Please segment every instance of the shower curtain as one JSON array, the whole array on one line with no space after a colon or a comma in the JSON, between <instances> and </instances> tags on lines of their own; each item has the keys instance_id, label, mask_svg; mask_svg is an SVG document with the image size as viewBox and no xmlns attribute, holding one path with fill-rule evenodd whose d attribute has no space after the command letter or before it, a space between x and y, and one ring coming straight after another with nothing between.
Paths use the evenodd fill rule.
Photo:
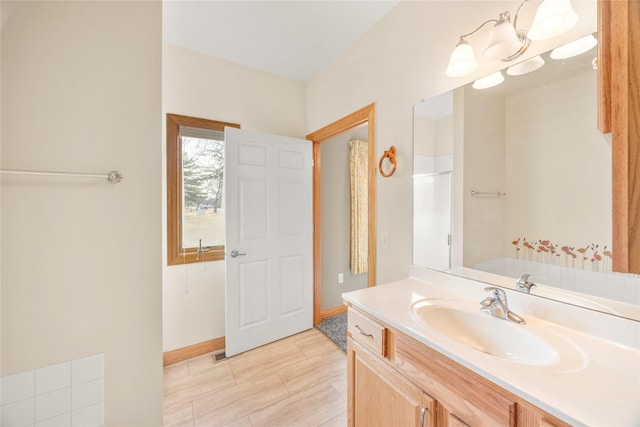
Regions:
<instances>
[{"instance_id":1,"label":"shower curtain","mask_svg":"<svg viewBox=\"0 0 640 427\"><path fill-rule=\"evenodd\" d=\"M350 150L350 160L351 218L350 255L350 268L353 274L367 273L368 269L368 141L352 140L349 142Z\"/></svg>"}]
</instances>

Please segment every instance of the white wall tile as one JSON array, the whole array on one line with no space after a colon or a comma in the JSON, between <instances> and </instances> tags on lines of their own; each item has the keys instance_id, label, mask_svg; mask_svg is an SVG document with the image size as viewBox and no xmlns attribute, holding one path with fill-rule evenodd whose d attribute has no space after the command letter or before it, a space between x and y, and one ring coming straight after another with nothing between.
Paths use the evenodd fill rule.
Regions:
<instances>
[{"instance_id":1,"label":"white wall tile","mask_svg":"<svg viewBox=\"0 0 640 427\"><path fill-rule=\"evenodd\" d=\"M34 371L29 371L27 372L21 373L4 377L1 379L2 395L2 405L23 400L34 396Z\"/></svg>"},{"instance_id":2,"label":"white wall tile","mask_svg":"<svg viewBox=\"0 0 640 427\"><path fill-rule=\"evenodd\" d=\"M39 426L69 426L73 424L79 426L104 425L104 355L96 355L1 378L0 383L0 426L34 426L34 422ZM72 413L72 409L78 410Z\"/></svg>"},{"instance_id":3,"label":"white wall tile","mask_svg":"<svg viewBox=\"0 0 640 427\"><path fill-rule=\"evenodd\" d=\"M636 277L627 277L624 281L624 288L625 286L624 295L624 301L633 304L640 305L640 280Z\"/></svg>"},{"instance_id":4,"label":"white wall tile","mask_svg":"<svg viewBox=\"0 0 640 427\"><path fill-rule=\"evenodd\" d=\"M575 283L576 285L575 290L579 292L590 294L591 292L591 283L590 272L583 270L575 270Z\"/></svg>"},{"instance_id":5,"label":"white wall tile","mask_svg":"<svg viewBox=\"0 0 640 427\"><path fill-rule=\"evenodd\" d=\"M104 380L102 379L92 381L72 386L72 410L74 410L93 405L104 401Z\"/></svg>"},{"instance_id":6,"label":"white wall tile","mask_svg":"<svg viewBox=\"0 0 640 427\"><path fill-rule=\"evenodd\" d=\"M64 363L58 364L35 370L35 395L47 393L64 388L71 387L71 362L66 362Z\"/></svg>"},{"instance_id":7,"label":"white wall tile","mask_svg":"<svg viewBox=\"0 0 640 427\"><path fill-rule=\"evenodd\" d=\"M536 271L536 263L532 261L529 261L520 259L519 266L521 272L518 276L518 277L522 274L528 273L533 275Z\"/></svg>"},{"instance_id":8,"label":"white wall tile","mask_svg":"<svg viewBox=\"0 0 640 427\"><path fill-rule=\"evenodd\" d=\"M104 405L101 403L95 405L76 410L72 412L72 427L83 427L102 426L104 423Z\"/></svg>"},{"instance_id":9,"label":"white wall tile","mask_svg":"<svg viewBox=\"0 0 640 427\"><path fill-rule=\"evenodd\" d=\"M453 155L449 154L446 155L434 156L434 171L449 171L453 170Z\"/></svg>"},{"instance_id":10,"label":"white wall tile","mask_svg":"<svg viewBox=\"0 0 640 427\"><path fill-rule=\"evenodd\" d=\"M434 168L434 160L432 156L418 155L414 155L414 174L432 173Z\"/></svg>"},{"instance_id":11,"label":"white wall tile","mask_svg":"<svg viewBox=\"0 0 640 427\"><path fill-rule=\"evenodd\" d=\"M607 281L604 275L596 272L590 272L590 291L591 295L608 298L607 297L608 292L607 287Z\"/></svg>"},{"instance_id":12,"label":"white wall tile","mask_svg":"<svg viewBox=\"0 0 640 427\"><path fill-rule=\"evenodd\" d=\"M606 276L602 279L605 283L605 290L607 298L612 299L619 301L624 301L625 293L625 278L621 276L613 275L603 275Z\"/></svg>"},{"instance_id":13,"label":"white wall tile","mask_svg":"<svg viewBox=\"0 0 640 427\"><path fill-rule=\"evenodd\" d=\"M35 396L35 420L40 421L55 417L71 411L71 388L66 388L43 394Z\"/></svg>"},{"instance_id":14,"label":"white wall tile","mask_svg":"<svg viewBox=\"0 0 640 427\"><path fill-rule=\"evenodd\" d=\"M35 427L71 427L71 412L67 412L67 413L48 419L36 422Z\"/></svg>"},{"instance_id":15,"label":"white wall tile","mask_svg":"<svg viewBox=\"0 0 640 427\"><path fill-rule=\"evenodd\" d=\"M102 378L104 377L104 356L102 355L98 355L72 361L72 385L75 385Z\"/></svg>"},{"instance_id":16,"label":"white wall tile","mask_svg":"<svg viewBox=\"0 0 640 427\"><path fill-rule=\"evenodd\" d=\"M562 270L562 288L574 291L576 290L576 273L575 269L563 267Z\"/></svg>"},{"instance_id":17,"label":"white wall tile","mask_svg":"<svg viewBox=\"0 0 640 427\"><path fill-rule=\"evenodd\" d=\"M0 425L14 427L29 426L34 424L34 398L29 398L21 401L3 405L2 410L2 417L0 421Z\"/></svg>"}]
</instances>

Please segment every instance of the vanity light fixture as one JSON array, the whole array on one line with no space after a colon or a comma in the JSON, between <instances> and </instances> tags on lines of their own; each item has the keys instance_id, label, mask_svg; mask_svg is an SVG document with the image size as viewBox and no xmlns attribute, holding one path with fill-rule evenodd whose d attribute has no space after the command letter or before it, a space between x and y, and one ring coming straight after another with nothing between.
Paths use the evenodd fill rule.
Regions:
<instances>
[{"instance_id":1,"label":"vanity light fixture","mask_svg":"<svg viewBox=\"0 0 640 427\"><path fill-rule=\"evenodd\" d=\"M517 76L526 74L534 71L542 67L545 63L544 59L539 55L538 55L527 60L511 66L507 69L506 73L511 76Z\"/></svg>"},{"instance_id":2,"label":"vanity light fixture","mask_svg":"<svg viewBox=\"0 0 640 427\"><path fill-rule=\"evenodd\" d=\"M530 0L523 0L516 11L512 25L509 11L500 13L498 19L487 20L471 32L460 36L459 41L452 54L445 74L450 77L462 77L474 72L479 66L478 62L471 46L467 42L466 38L475 34L488 23L494 23L483 52L483 59L488 60L512 61L521 56L527 49L532 40L542 40L554 37L567 31L576 24L578 17L572 9L570 0L544 0L536 12L533 25L529 33L523 30L518 30L517 25L518 16L522 6Z\"/></svg>"},{"instance_id":3,"label":"vanity light fixture","mask_svg":"<svg viewBox=\"0 0 640 427\"><path fill-rule=\"evenodd\" d=\"M595 37L590 33L589 35L564 45L552 50L550 57L557 60L562 59L570 58L581 54L586 52L590 50L597 45L597 41Z\"/></svg>"},{"instance_id":4,"label":"vanity light fixture","mask_svg":"<svg viewBox=\"0 0 640 427\"><path fill-rule=\"evenodd\" d=\"M490 88L496 86L500 84L504 81L504 75L499 71L496 72L484 77L477 80L473 83L472 87L476 89L485 89Z\"/></svg>"},{"instance_id":5,"label":"vanity light fixture","mask_svg":"<svg viewBox=\"0 0 640 427\"><path fill-rule=\"evenodd\" d=\"M550 39L562 34L572 28L578 21L578 15L573 11L570 0L544 0L538 9L532 26L528 33L528 38L532 40L545 40Z\"/></svg>"}]
</instances>

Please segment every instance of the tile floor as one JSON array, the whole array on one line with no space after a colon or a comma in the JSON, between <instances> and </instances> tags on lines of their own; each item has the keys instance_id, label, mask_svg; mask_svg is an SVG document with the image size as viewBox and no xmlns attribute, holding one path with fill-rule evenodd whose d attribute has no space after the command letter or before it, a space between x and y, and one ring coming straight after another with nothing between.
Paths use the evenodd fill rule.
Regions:
<instances>
[{"instance_id":1,"label":"tile floor","mask_svg":"<svg viewBox=\"0 0 640 427\"><path fill-rule=\"evenodd\" d=\"M211 353L164 367L164 426L223 426L246 427L269 426L324 426L346 426L346 356L343 351L315 328L224 360L216 361Z\"/></svg>"}]
</instances>

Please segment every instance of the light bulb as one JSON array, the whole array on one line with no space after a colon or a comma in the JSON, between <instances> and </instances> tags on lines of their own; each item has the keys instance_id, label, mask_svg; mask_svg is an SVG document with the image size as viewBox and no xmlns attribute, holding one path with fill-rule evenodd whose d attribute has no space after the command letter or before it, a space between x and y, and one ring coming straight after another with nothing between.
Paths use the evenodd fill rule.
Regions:
<instances>
[{"instance_id":1,"label":"light bulb","mask_svg":"<svg viewBox=\"0 0 640 427\"><path fill-rule=\"evenodd\" d=\"M542 67L545 63L541 56L539 55L522 62L509 67L507 70L507 74L513 76L517 76L526 74L534 71Z\"/></svg>"},{"instance_id":2,"label":"light bulb","mask_svg":"<svg viewBox=\"0 0 640 427\"><path fill-rule=\"evenodd\" d=\"M578 15L574 12L569 0L544 0L537 10L533 24L527 35L530 40L544 40L552 38L564 33L573 27L578 21Z\"/></svg>"},{"instance_id":3,"label":"light bulb","mask_svg":"<svg viewBox=\"0 0 640 427\"><path fill-rule=\"evenodd\" d=\"M595 37L590 33L589 35L564 45L552 50L550 57L557 60L560 59L564 59L579 55L586 52L590 50L597 45L597 41Z\"/></svg>"},{"instance_id":4,"label":"light bulb","mask_svg":"<svg viewBox=\"0 0 640 427\"><path fill-rule=\"evenodd\" d=\"M450 77L461 77L469 74L475 71L479 66L472 48L462 37L452 53L449 64L445 72L446 75Z\"/></svg>"},{"instance_id":5,"label":"light bulb","mask_svg":"<svg viewBox=\"0 0 640 427\"><path fill-rule=\"evenodd\" d=\"M485 89L496 86L500 84L504 81L504 77L500 71L494 73L482 78L477 80L473 83L472 87L476 89Z\"/></svg>"}]
</instances>

